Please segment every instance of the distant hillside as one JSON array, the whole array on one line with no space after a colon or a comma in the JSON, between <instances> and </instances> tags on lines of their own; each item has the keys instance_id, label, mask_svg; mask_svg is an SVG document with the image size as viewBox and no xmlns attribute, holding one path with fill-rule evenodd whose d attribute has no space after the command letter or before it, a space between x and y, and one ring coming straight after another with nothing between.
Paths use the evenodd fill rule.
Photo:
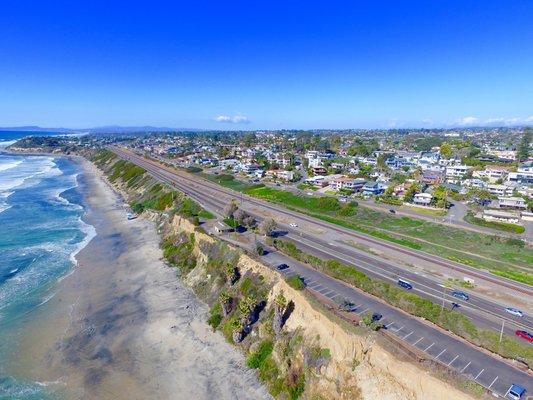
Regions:
<instances>
[{"instance_id":1,"label":"distant hillside","mask_svg":"<svg viewBox=\"0 0 533 400\"><path fill-rule=\"evenodd\" d=\"M192 128L177 128L165 127L143 126L123 126L113 125L111 126L107 126L88 128L45 128L37 126L2 127L0 127L0 132L4 131L17 132L43 132L66 133L77 133L81 132L86 133L111 133L124 134L133 133L156 132L185 132L183 131L192 132L198 132L203 130Z\"/></svg>"}]
</instances>

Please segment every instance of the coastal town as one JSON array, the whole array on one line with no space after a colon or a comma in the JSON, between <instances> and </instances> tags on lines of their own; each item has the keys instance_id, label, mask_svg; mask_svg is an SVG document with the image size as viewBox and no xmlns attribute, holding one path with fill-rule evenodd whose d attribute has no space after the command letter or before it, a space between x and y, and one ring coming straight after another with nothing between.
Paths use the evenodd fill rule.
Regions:
<instances>
[{"instance_id":1,"label":"coastal town","mask_svg":"<svg viewBox=\"0 0 533 400\"><path fill-rule=\"evenodd\" d=\"M506 232L520 235L529 240L533 240L533 162L525 151L531 143L531 131L515 128L479 128L459 130L322 131L318 132L286 131L266 131L231 133L193 132L157 133L118 137L105 135L71 138L71 142L79 142L91 146L121 142L136 152L166 161L178 167L200 169L207 174L217 175L223 179L233 178L250 184L271 186L305 196L334 196L341 202L356 201L360 204L390 212L473 228Z\"/></svg>"}]
</instances>

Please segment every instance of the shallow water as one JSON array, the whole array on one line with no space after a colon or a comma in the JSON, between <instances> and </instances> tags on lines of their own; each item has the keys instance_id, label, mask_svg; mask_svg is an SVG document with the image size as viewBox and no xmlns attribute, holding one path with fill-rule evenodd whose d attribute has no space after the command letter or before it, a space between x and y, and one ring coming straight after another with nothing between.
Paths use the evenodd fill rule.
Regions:
<instances>
[{"instance_id":1,"label":"shallow water","mask_svg":"<svg viewBox=\"0 0 533 400\"><path fill-rule=\"evenodd\" d=\"M65 158L0 154L0 399L8 398L27 399L46 398L46 383L25 381L19 377L14 377L10 368L11 362L17 358L19 339L28 321L36 317L41 307L54 297L54 284L71 270L75 264L74 256L94 235L94 229L81 220L84 211L81 194L78 189L78 176L81 171L79 166Z\"/></svg>"}]
</instances>

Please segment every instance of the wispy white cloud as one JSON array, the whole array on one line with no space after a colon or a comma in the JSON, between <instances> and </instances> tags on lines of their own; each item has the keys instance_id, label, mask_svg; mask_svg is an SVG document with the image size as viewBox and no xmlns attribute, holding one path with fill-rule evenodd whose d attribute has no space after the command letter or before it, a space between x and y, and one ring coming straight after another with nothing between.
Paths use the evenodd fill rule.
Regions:
<instances>
[{"instance_id":1,"label":"wispy white cloud","mask_svg":"<svg viewBox=\"0 0 533 400\"><path fill-rule=\"evenodd\" d=\"M469 117L464 117L457 120L451 125L460 126L515 126L524 124L528 124L533 122L533 116L525 117L491 117L483 119L478 117L468 116Z\"/></svg>"},{"instance_id":2,"label":"wispy white cloud","mask_svg":"<svg viewBox=\"0 0 533 400\"><path fill-rule=\"evenodd\" d=\"M463 117L455 121L456 124L460 126L467 126L477 124L479 121L478 117L468 116L467 117Z\"/></svg>"},{"instance_id":3,"label":"wispy white cloud","mask_svg":"<svg viewBox=\"0 0 533 400\"><path fill-rule=\"evenodd\" d=\"M250 121L248 117L239 114L239 115L230 116L228 115L220 115L215 118L215 121L225 123L229 123L242 124L249 123Z\"/></svg>"}]
</instances>

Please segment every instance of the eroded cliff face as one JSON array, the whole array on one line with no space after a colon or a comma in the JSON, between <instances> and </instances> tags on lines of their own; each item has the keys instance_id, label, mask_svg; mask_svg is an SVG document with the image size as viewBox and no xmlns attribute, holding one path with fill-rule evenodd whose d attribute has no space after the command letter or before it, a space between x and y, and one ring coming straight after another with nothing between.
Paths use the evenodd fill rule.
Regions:
<instances>
[{"instance_id":1,"label":"eroded cliff face","mask_svg":"<svg viewBox=\"0 0 533 400\"><path fill-rule=\"evenodd\" d=\"M305 377L305 389L301 397L311 399L421 399L427 400L470 399L474 398L430 374L423 366L393 354L381 344L377 334L360 327L353 327L336 319L312 297L304 291L295 290L282 279L278 273L245 254L240 253L236 262L241 275L254 274L262 277L265 287L268 291L266 312L280 293L295 306L283 328L285 332L297 333L302 336L304 342L325 350L329 353L327 361L314 368L307 367ZM187 233L196 235L193 255L196 259L196 267L184 277L185 282L195 289L202 287L204 300L211 295L205 292L205 284L212 278L208 266L211 255L205 253L206 244L225 246L216 239L200 231L187 220L176 216L170 222L169 227L173 234ZM250 341L258 340L265 332L260 326L252 332ZM247 353L255 348L254 344L245 344L246 340L241 344ZM273 359L280 358L274 350ZM294 357L296 365L301 354Z\"/></svg>"}]
</instances>

